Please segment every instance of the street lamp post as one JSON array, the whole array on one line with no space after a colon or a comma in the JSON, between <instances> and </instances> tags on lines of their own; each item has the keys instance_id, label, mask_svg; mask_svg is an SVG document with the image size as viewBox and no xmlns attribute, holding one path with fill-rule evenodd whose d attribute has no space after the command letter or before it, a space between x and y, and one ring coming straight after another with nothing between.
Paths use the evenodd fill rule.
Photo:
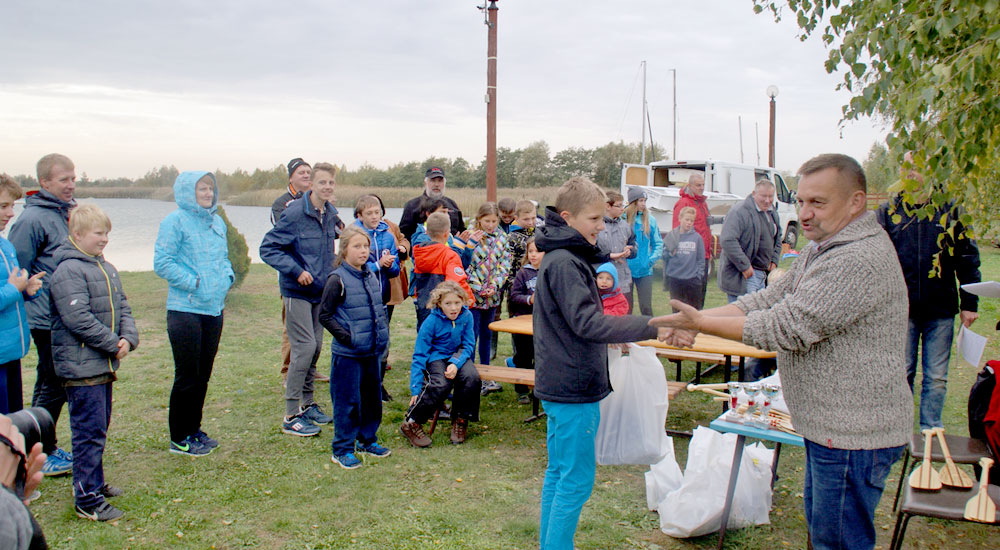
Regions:
<instances>
[{"instance_id":1,"label":"street lamp post","mask_svg":"<svg viewBox=\"0 0 1000 550\"><path fill-rule=\"evenodd\" d=\"M775 122L776 104L775 99L779 92L778 87L774 85L769 85L766 92L770 100L769 145L769 167L774 168L775 166Z\"/></svg>"}]
</instances>

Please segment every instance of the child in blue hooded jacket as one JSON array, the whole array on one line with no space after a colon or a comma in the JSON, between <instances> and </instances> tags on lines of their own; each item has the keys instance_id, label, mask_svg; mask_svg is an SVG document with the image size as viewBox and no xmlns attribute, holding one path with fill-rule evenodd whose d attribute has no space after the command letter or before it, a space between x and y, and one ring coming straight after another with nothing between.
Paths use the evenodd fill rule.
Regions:
<instances>
[{"instance_id":1,"label":"child in blue hooded jacket","mask_svg":"<svg viewBox=\"0 0 1000 550\"><path fill-rule=\"evenodd\" d=\"M383 212L381 203L376 195L364 195L358 199L354 213L356 219L354 225L363 230L368 234L371 243L368 261L373 272L377 274L377 279L383 304L388 303L391 291L389 280L399 275L400 265L396 239L392 234L388 225L382 218Z\"/></svg>"},{"instance_id":2,"label":"child in blue hooded jacket","mask_svg":"<svg viewBox=\"0 0 1000 550\"><path fill-rule=\"evenodd\" d=\"M170 435L169 452L191 456L205 456L218 446L218 442L203 431L201 425L205 399L223 326L223 309L226 296L234 280L234 274L228 255L227 226L217 212L218 192L214 174L204 171L185 171L177 176L174 186L174 197L178 207L161 222L154 250L154 271L168 283L167 308L167 330L175 365L174 380L171 392L168 419Z\"/></svg>"},{"instance_id":3,"label":"child in blue hooded jacket","mask_svg":"<svg viewBox=\"0 0 1000 550\"><path fill-rule=\"evenodd\" d=\"M481 383L477 370L472 361L475 343L473 316L466 305L467 295L464 289L454 281L447 280L434 287L426 307L432 311L419 330L412 359L410 383L411 395L410 406L400 430L415 447L428 447L432 442L421 426L439 409L450 391L454 390L453 404L451 412L452 421L451 442L456 445L465 442L468 421L478 421Z\"/></svg>"},{"instance_id":4,"label":"child in blue hooded jacket","mask_svg":"<svg viewBox=\"0 0 1000 550\"><path fill-rule=\"evenodd\" d=\"M6 239L0 236L0 264L7 275L7 280L0 285L0 415L23 409L22 387L20 359L26 355L30 346L30 335L24 303L26 297L33 297L42 286L41 277L46 274L42 272L28 278L27 271L19 267L14 246ZM0 232L14 216L13 203L23 195L21 188L12 177L0 173Z\"/></svg>"}]
</instances>

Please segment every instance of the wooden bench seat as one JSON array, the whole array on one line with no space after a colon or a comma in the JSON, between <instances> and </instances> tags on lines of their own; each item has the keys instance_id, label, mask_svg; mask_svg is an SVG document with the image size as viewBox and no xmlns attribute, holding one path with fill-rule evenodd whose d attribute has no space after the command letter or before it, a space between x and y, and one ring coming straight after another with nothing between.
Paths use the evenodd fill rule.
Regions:
<instances>
[{"instance_id":1,"label":"wooden bench seat","mask_svg":"<svg viewBox=\"0 0 1000 550\"><path fill-rule=\"evenodd\" d=\"M504 366L497 366L476 364L476 367L482 380L490 380L502 383L522 384L526 386L533 387L535 378L535 371L531 369L515 368L511 368ZM687 383L678 381L668 381L668 398L673 399L678 394L686 388ZM535 399L532 394L532 399Z\"/></svg>"}]
</instances>

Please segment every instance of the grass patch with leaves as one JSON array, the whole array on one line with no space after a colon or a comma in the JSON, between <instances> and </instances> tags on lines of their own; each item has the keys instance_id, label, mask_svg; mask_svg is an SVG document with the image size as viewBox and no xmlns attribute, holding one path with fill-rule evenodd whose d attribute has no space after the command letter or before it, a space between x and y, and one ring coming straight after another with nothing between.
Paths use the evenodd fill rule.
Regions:
<instances>
[{"instance_id":1,"label":"grass patch with leaves","mask_svg":"<svg viewBox=\"0 0 1000 550\"><path fill-rule=\"evenodd\" d=\"M204 430L221 441L221 447L208 457L197 459L168 454L167 405L174 368L165 326L166 284L152 273L122 273L122 279L141 333L141 346L123 362L115 388L114 409L105 458L106 478L127 492L114 503L127 513L116 525L90 523L73 515L70 477L49 478L41 485L42 498L31 505L53 548L122 548L425 549L525 549L537 547L538 502L546 460L544 421L524 425L530 407L518 405L511 387L482 399L481 422L470 425L469 442L458 447L448 444L448 424L440 425L430 449L412 449L398 432L407 401L409 362L415 337L415 316L410 302L397 306L392 323L392 343L387 388L397 398L385 406L379 437L394 453L383 459L366 458L362 469L346 472L330 462L330 426L318 438L298 438L279 433L284 397L279 373L280 307L274 270L254 264L242 287L232 292L227 302L226 321L205 408ZM593 495L583 511L575 545L582 550L714 548L715 536L676 541L659 532L657 515L645 510L644 466L599 467ZM782 454L770 525L733 531L727 537L726 548L804 547L806 538L801 500L803 450L789 448ZM906 540L923 548L989 548L992 531L982 525L912 520ZM721 411L708 395L684 393L672 402L667 426L681 430L707 424ZM944 422L951 433L965 434L965 400L976 369L954 359ZM896 465L876 517L881 545L888 545L893 518L888 511L899 472ZM983 300L977 330L989 335L1000 314L994 300ZM1000 279L1000 253L984 248L983 279ZM23 362L26 394L34 384L34 351ZM654 311L667 313L667 295L655 284ZM61 445L69 446L68 419L65 410L58 427ZM327 386L320 384L317 395L324 410L331 411ZM510 337L501 336L497 364L510 353ZM686 456L687 440L676 438L675 443L682 467ZM725 302L712 280L708 305ZM324 371L330 369L328 347L319 361ZM997 356L1000 349L991 341L986 356ZM685 376L693 377L693 365L685 364Z\"/></svg>"}]
</instances>

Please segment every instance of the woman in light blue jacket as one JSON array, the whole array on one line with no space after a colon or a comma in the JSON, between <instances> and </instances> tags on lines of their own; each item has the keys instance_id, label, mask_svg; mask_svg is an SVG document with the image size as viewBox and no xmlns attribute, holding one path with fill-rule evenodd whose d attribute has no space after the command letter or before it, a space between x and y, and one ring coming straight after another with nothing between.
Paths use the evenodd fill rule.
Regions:
<instances>
[{"instance_id":1,"label":"woman in light blue jacket","mask_svg":"<svg viewBox=\"0 0 1000 550\"><path fill-rule=\"evenodd\" d=\"M161 222L154 250L154 271L169 283L167 302L167 328L175 364L175 376L171 394L168 420L170 431L170 452L183 455L202 456L211 452L219 443L201 430L202 411L223 325L223 311L226 295L234 280L234 274L228 257L227 228L221 217L216 214L218 194L216 181L213 173L202 171L187 171L179 174L174 185L174 196L178 207Z\"/></svg>"},{"instance_id":2,"label":"woman in light blue jacket","mask_svg":"<svg viewBox=\"0 0 1000 550\"><path fill-rule=\"evenodd\" d=\"M641 189L634 187L630 187L628 193L628 205L626 209L626 219L633 228L637 250L635 256L627 259L628 265L632 275L632 286L627 294L630 312L634 312L633 303L634 295L637 291L640 310L642 315L649 316L653 314L651 302L652 294L652 267L661 256L663 244L656 220L647 210L645 193Z\"/></svg>"}]
</instances>

